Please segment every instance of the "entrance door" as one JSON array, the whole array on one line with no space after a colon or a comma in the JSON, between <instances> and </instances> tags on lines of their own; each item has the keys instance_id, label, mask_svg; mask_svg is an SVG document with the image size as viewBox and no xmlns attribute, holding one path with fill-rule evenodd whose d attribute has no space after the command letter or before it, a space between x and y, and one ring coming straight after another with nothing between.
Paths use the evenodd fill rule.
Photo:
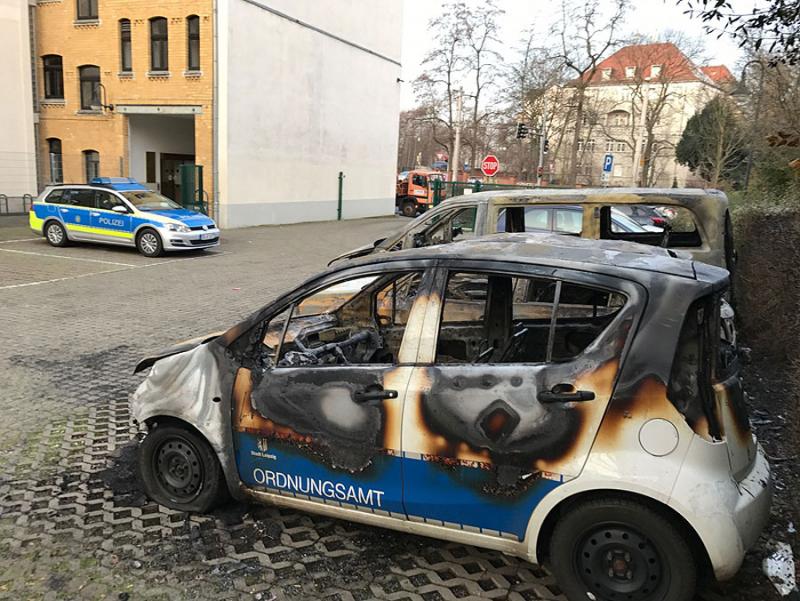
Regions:
<instances>
[{"instance_id":1,"label":"entrance door","mask_svg":"<svg viewBox=\"0 0 800 601\"><path fill-rule=\"evenodd\" d=\"M415 356L419 335L407 335L408 318L423 279L421 269L374 275L362 275L327 285L293 303L263 325L254 339L259 341L252 369L240 368L234 384L234 436L237 447L237 464L241 480L252 489L308 499L312 501L389 512L404 517L402 502L401 419L407 381L414 367L400 365L402 355Z\"/></svg>"},{"instance_id":2,"label":"entrance door","mask_svg":"<svg viewBox=\"0 0 800 601\"><path fill-rule=\"evenodd\" d=\"M186 155L161 153L161 194L175 201L180 203L181 199L181 187L180 166L184 164L194 164L196 158L192 155Z\"/></svg>"},{"instance_id":3,"label":"entrance door","mask_svg":"<svg viewBox=\"0 0 800 601\"><path fill-rule=\"evenodd\" d=\"M630 284L600 276L565 272L563 280L549 268L545 277L534 274L532 266L509 266L495 270L453 267L436 275L440 284L431 298L444 298L443 304L431 299L426 319L438 324L438 336L428 349L420 349L420 365L412 375L403 421L404 499L408 517L522 541L533 509L549 491L580 473L612 393L631 321L642 305Z\"/></svg>"}]
</instances>

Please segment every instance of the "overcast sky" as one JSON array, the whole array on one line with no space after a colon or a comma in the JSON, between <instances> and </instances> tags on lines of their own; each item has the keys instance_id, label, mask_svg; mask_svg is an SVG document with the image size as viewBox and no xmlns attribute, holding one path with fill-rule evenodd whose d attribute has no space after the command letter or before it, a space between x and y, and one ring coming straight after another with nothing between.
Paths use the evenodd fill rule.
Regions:
<instances>
[{"instance_id":1,"label":"overcast sky","mask_svg":"<svg viewBox=\"0 0 800 601\"><path fill-rule=\"evenodd\" d=\"M690 36L705 38L710 64L726 64L736 75L736 66L741 53L735 43L726 37L719 39L704 33L701 22L684 14L685 5L676 6L675 0L637 0L627 18L623 32L656 35L666 29L679 30ZM430 37L427 27L429 20L438 15L444 2L440 0L404 0L402 55L402 86L401 109L408 109L415 105L412 82L422 71L421 62L431 46ZM515 55L513 50L524 36L524 32L534 26L537 32L546 32L558 15L560 4L557 0L496 0L497 6L506 11L499 19L501 30L502 52L507 60L513 60Z\"/></svg>"}]
</instances>

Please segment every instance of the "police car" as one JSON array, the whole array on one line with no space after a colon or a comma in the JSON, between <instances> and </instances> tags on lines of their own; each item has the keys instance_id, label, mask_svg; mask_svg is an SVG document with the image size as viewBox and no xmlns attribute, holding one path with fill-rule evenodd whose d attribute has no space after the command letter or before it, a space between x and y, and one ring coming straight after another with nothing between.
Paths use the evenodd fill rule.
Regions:
<instances>
[{"instance_id":1,"label":"police car","mask_svg":"<svg viewBox=\"0 0 800 601\"><path fill-rule=\"evenodd\" d=\"M220 232L213 220L204 214L189 210L162 195L152 191L132 178L95 177L88 185L66 184L47 187L30 208L29 223L32 230L41 235L53 246L65 246L69 241L96 242L136 247L144 256L154 257L168 251L210 248L219 244Z\"/></svg>"},{"instance_id":2,"label":"police car","mask_svg":"<svg viewBox=\"0 0 800 601\"><path fill-rule=\"evenodd\" d=\"M692 601L697 580L708 570L720 580L732 578L770 515L771 470L750 426L735 347L720 335L720 299L729 284L727 270L670 256L670 250L619 241L597 241L550 234L506 234L453 244L381 253L339 263L267 305L227 332L193 340L144 359L136 371L151 370L131 399L131 414L145 433L138 461L148 496L180 511L206 511L228 493L236 497L500 550L536 562L549 563L569 601Z\"/></svg>"}]
</instances>

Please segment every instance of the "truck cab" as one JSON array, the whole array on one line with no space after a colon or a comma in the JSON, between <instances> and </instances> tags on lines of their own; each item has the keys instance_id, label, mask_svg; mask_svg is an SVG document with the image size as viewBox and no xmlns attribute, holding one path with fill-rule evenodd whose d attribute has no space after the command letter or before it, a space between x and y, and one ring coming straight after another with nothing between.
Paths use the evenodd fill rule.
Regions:
<instances>
[{"instance_id":1,"label":"truck cab","mask_svg":"<svg viewBox=\"0 0 800 601\"><path fill-rule=\"evenodd\" d=\"M403 171L399 174L396 189L396 206L405 217L413 217L431 207L434 201L434 182L438 180L444 182L445 174L437 171L420 169L422 170ZM441 198L444 199L444 191L442 187Z\"/></svg>"}]
</instances>

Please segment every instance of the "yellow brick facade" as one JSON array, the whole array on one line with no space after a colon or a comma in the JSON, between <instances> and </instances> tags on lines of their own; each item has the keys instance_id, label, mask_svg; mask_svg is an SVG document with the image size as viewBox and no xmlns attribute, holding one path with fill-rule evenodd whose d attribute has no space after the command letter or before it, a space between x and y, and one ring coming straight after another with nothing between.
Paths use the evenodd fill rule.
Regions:
<instances>
[{"instance_id":1,"label":"yellow brick facade","mask_svg":"<svg viewBox=\"0 0 800 601\"><path fill-rule=\"evenodd\" d=\"M194 145L195 163L204 166L204 188L211 197L213 165L212 109L213 91L213 0L161 0L154 2L139 0L98 0L98 20L86 22L77 20L77 0L39 0L36 11L36 58L38 97L40 104L39 145L42 184L51 182L47 138L59 138L62 144L63 182L85 182L84 150L94 150L100 153L100 174L104 176L130 176L130 160L128 116L117 110L92 113L81 110L79 68L82 64L99 66L101 84L105 87L104 103L116 105L199 106L201 113L194 116ZM166 17L168 25L168 59L169 75L150 75L150 20L154 17ZM44 55L61 55L63 63L64 101L45 100L43 60ZM187 17L191 15L198 15L200 28L200 72L188 72ZM121 73L120 19L129 19L131 24L132 73Z\"/></svg>"}]
</instances>

